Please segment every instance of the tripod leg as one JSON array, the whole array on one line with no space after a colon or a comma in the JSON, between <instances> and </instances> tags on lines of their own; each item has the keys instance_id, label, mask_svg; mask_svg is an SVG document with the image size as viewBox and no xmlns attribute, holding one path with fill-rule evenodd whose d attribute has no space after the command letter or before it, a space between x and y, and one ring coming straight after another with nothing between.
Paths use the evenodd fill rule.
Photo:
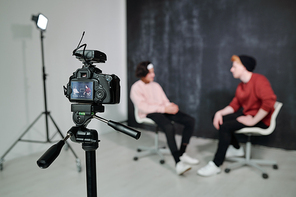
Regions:
<instances>
[{"instance_id":1,"label":"tripod leg","mask_svg":"<svg viewBox=\"0 0 296 197\"><path fill-rule=\"evenodd\" d=\"M74 155L76 159L76 164L78 172L81 172L81 164L80 160L72 148L68 142L66 142L67 145L70 149ZM64 140L64 137L57 125L51 115L52 114L48 114L51 120L56 128L58 132L61 136Z\"/></svg>"},{"instance_id":2,"label":"tripod leg","mask_svg":"<svg viewBox=\"0 0 296 197\"><path fill-rule=\"evenodd\" d=\"M4 162L4 158L9 152L16 144L17 142L21 140L21 139L31 128L39 119L43 114L42 112L28 127L23 133L11 146L4 154L1 158L0 161L0 168L2 171L2 163Z\"/></svg>"}]
</instances>

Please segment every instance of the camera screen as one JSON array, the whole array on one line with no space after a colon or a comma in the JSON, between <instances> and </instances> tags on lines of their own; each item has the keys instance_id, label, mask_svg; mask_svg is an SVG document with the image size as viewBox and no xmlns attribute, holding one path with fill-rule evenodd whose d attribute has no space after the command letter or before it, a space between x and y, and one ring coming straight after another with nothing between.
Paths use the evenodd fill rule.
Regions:
<instances>
[{"instance_id":1,"label":"camera screen","mask_svg":"<svg viewBox=\"0 0 296 197\"><path fill-rule=\"evenodd\" d=\"M87 82L75 81L71 81L71 85L72 91L71 96L71 100L93 100L93 82Z\"/></svg>"}]
</instances>

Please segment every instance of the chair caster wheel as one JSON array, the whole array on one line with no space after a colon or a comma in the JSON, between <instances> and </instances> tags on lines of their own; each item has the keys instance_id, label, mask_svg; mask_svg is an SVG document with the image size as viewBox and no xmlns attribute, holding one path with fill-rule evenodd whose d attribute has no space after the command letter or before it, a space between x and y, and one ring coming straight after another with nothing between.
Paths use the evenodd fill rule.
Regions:
<instances>
[{"instance_id":1,"label":"chair caster wheel","mask_svg":"<svg viewBox=\"0 0 296 197\"><path fill-rule=\"evenodd\" d=\"M229 173L231 170L228 168L226 168L225 171L227 173Z\"/></svg>"},{"instance_id":2,"label":"chair caster wheel","mask_svg":"<svg viewBox=\"0 0 296 197\"><path fill-rule=\"evenodd\" d=\"M265 180L266 179L268 178L268 175L265 173L263 173L262 176Z\"/></svg>"},{"instance_id":3,"label":"chair caster wheel","mask_svg":"<svg viewBox=\"0 0 296 197\"><path fill-rule=\"evenodd\" d=\"M77 166L77 171L79 172L83 171L82 170L81 166Z\"/></svg>"},{"instance_id":4,"label":"chair caster wheel","mask_svg":"<svg viewBox=\"0 0 296 197\"><path fill-rule=\"evenodd\" d=\"M278 169L278 165L274 164L276 165L273 165L273 169Z\"/></svg>"},{"instance_id":5,"label":"chair caster wheel","mask_svg":"<svg viewBox=\"0 0 296 197\"><path fill-rule=\"evenodd\" d=\"M160 164L164 164L165 162L165 160L160 160Z\"/></svg>"},{"instance_id":6,"label":"chair caster wheel","mask_svg":"<svg viewBox=\"0 0 296 197\"><path fill-rule=\"evenodd\" d=\"M136 161L138 160L138 157L135 157L133 158L135 162Z\"/></svg>"},{"instance_id":7,"label":"chair caster wheel","mask_svg":"<svg viewBox=\"0 0 296 197\"><path fill-rule=\"evenodd\" d=\"M76 162L77 171L80 172L82 171L82 166L81 165L80 158L79 160L77 157Z\"/></svg>"},{"instance_id":8,"label":"chair caster wheel","mask_svg":"<svg viewBox=\"0 0 296 197\"><path fill-rule=\"evenodd\" d=\"M141 149L137 149L137 152L141 152L142 150Z\"/></svg>"}]
</instances>

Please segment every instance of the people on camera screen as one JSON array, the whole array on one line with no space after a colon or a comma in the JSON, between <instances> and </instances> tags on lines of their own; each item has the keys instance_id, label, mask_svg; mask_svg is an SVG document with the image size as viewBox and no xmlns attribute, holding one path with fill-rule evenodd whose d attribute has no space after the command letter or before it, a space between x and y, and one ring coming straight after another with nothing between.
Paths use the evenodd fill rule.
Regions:
<instances>
[{"instance_id":1,"label":"people on camera screen","mask_svg":"<svg viewBox=\"0 0 296 197\"><path fill-rule=\"evenodd\" d=\"M71 98L74 99L91 99L92 93L92 82L79 82L75 81L70 83L72 83L72 91Z\"/></svg>"}]
</instances>

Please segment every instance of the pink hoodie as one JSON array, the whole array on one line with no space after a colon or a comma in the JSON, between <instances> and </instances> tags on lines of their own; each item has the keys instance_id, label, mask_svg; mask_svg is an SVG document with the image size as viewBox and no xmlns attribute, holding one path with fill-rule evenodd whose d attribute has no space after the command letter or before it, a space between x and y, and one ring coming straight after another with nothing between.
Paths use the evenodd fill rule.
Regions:
<instances>
[{"instance_id":1,"label":"pink hoodie","mask_svg":"<svg viewBox=\"0 0 296 197\"><path fill-rule=\"evenodd\" d=\"M138 108L139 113L139 117L142 118L146 117L147 114L152 113L164 113L165 111L165 107L170 104L170 102L166 96L162 88L159 84L155 82L151 82L147 84L146 84L141 80L139 80L133 84L131 88L130 97L132 101Z\"/></svg>"}]
</instances>

